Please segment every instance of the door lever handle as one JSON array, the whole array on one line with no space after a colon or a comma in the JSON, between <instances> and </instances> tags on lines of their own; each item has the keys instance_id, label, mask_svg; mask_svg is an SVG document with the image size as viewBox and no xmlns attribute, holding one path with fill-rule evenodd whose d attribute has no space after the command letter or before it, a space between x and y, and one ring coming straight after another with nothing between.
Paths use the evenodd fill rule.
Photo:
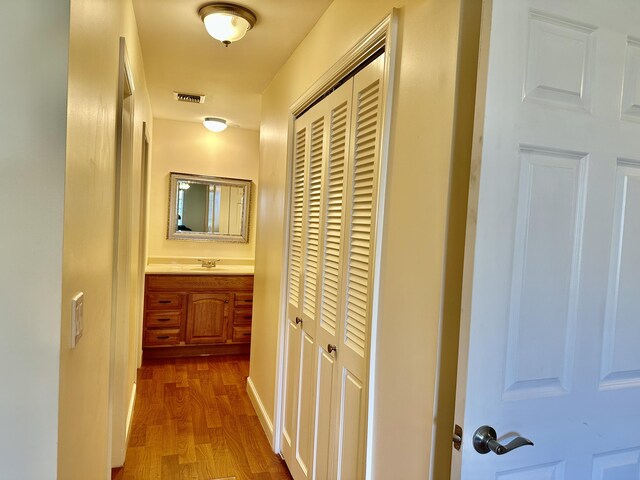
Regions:
<instances>
[{"instance_id":1,"label":"door lever handle","mask_svg":"<svg viewBox=\"0 0 640 480\"><path fill-rule=\"evenodd\" d=\"M526 438L521 437L517 437L506 445L504 446L497 441L497 436L496 432L492 427L485 425L477 429L473 436L473 444L474 448L478 453L485 454L492 451L498 455L502 455L508 453L517 448L527 445L534 446L533 442Z\"/></svg>"}]
</instances>

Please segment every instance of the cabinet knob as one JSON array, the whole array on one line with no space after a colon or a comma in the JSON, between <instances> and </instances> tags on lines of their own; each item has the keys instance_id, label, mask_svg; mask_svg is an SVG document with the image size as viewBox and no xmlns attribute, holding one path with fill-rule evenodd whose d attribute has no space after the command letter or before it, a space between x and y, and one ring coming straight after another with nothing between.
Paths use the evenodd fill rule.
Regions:
<instances>
[{"instance_id":1,"label":"cabinet knob","mask_svg":"<svg viewBox=\"0 0 640 480\"><path fill-rule=\"evenodd\" d=\"M330 353L337 352L337 348L336 346L332 344L328 344L327 347L328 353Z\"/></svg>"},{"instance_id":2,"label":"cabinet knob","mask_svg":"<svg viewBox=\"0 0 640 480\"><path fill-rule=\"evenodd\" d=\"M296 317L295 320L296 325L301 324L303 322L302 318L298 317Z\"/></svg>"}]
</instances>

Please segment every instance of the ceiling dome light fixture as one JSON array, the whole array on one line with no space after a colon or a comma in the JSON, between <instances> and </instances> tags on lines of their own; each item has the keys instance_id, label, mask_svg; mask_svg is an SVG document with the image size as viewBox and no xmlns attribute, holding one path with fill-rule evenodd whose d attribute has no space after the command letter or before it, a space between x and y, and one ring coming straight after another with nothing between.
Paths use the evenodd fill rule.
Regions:
<instances>
[{"instance_id":1,"label":"ceiling dome light fixture","mask_svg":"<svg viewBox=\"0 0 640 480\"><path fill-rule=\"evenodd\" d=\"M209 130L213 132L221 132L227 128L227 122L225 119L213 117L206 117L203 122L203 125Z\"/></svg>"},{"instance_id":2,"label":"ceiling dome light fixture","mask_svg":"<svg viewBox=\"0 0 640 480\"><path fill-rule=\"evenodd\" d=\"M203 22L208 33L214 38L220 41L226 46L233 42L241 39L256 23L256 15L251 11L244 7L227 3L213 3L203 7L199 10L199 14Z\"/></svg>"}]
</instances>

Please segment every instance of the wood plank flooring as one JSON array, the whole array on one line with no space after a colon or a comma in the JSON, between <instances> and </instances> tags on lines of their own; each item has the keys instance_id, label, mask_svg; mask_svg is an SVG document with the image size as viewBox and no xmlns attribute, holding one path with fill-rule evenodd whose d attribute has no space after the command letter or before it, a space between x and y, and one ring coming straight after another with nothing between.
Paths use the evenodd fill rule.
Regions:
<instances>
[{"instance_id":1,"label":"wood plank flooring","mask_svg":"<svg viewBox=\"0 0 640 480\"><path fill-rule=\"evenodd\" d=\"M246 379L249 369L249 355L219 356L145 360L138 374L137 395L130 439L124 467L113 470L112 480L288 480L292 478L282 460L272 452L246 391Z\"/></svg>"}]
</instances>

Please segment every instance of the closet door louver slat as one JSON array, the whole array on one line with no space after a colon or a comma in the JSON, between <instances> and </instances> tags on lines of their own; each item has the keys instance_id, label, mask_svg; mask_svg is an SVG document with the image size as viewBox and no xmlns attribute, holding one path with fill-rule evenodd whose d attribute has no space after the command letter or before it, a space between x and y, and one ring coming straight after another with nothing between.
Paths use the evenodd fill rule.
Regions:
<instances>
[{"instance_id":1,"label":"closet door louver slat","mask_svg":"<svg viewBox=\"0 0 640 480\"><path fill-rule=\"evenodd\" d=\"M340 260L342 236L344 184L345 180L346 148L348 129L348 102L345 101L332 110L330 118L329 148L328 157L325 204L322 294L320 325L332 335L336 334L340 293Z\"/></svg>"},{"instance_id":2,"label":"closet door louver slat","mask_svg":"<svg viewBox=\"0 0 640 480\"><path fill-rule=\"evenodd\" d=\"M312 122L310 129L310 149L308 175L307 208L305 250L304 285L303 313L306 317L315 318L316 310L319 252L320 216L322 185L322 176L324 137L324 115Z\"/></svg>"},{"instance_id":3,"label":"closet door louver slat","mask_svg":"<svg viewBox=\"0 0 640 480\"><path fill-rule=\"evenodd\" d=\"M302 234L303 220L305 169L306 129L303 128L296 133L294 150L293 183L291 206L290 235L289 256L288 300L291 305L298 306L300 291L300 277L302 266Z\"/></svg>"},{"instance_id":4,"label":"closet door louver slat","mask_svg":"<svg viewBox=\"0 0 640 480\"><path fill-rule=\"evenodd\" d=\"M377 154L379 134L379 118L380 86L378 80L357 93L355 104L355 125L353 165L351 184L351 192L349 232L349 240L347 256L346 301L346 312L344 336L345 345L363 358L365 354L369 316L369 309L372 225L372 219L377 172Z\"/></svg>"}]
</instances>

